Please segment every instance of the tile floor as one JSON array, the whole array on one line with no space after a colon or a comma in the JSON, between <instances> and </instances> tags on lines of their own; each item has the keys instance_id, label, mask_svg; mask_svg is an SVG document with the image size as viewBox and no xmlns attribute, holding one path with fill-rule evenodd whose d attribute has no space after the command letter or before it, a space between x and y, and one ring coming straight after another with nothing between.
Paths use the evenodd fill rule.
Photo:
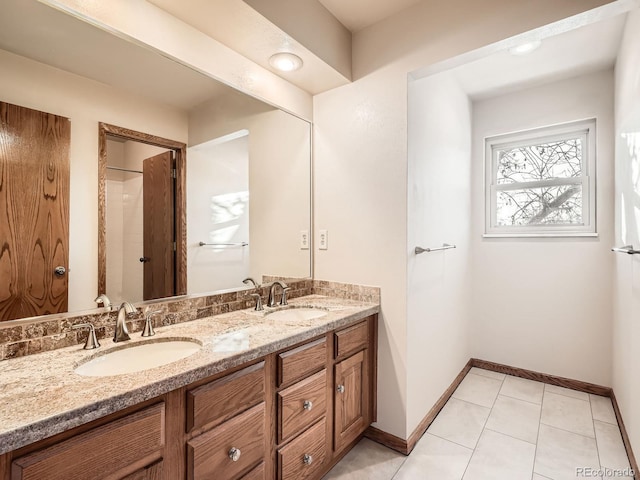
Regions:
<instances>
[{"instance_id":1,"label":"tile floor","mask_svg":"<svg viewBox=\"0 0 640 480\"><path fill-rule=\"evenodd\" d=\"M523 480L559 480L583 478L600 479L633 479L630 475L625 476L622 471L629 473L630 468L611 402L607 398L476 368L471 369L408 458L367 439L363 439L352 451L325 476L324 480Z\"/></svg>"}]
</instances>

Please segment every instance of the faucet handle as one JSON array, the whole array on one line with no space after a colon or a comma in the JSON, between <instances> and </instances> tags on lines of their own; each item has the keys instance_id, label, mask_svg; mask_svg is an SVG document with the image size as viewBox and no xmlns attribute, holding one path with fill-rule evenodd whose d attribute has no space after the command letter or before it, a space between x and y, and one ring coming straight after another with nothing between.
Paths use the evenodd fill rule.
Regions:
<instances>
[{"instance_id":1,"label":"faucet handle","mask_svg":"<svg viewBox=\"0 0 640 480\"><path fill-rule=\"evenodd\" d=\"M90 323L84 323L71 326L74 329L85 328L89 328L88 336L83 349L88 350L95 349L101 346L97 339L94 326Z\"/></svg>"},{"instance_id":2,"label":"faucet handle","mask_svg":"<svg viewBox=\"0 0 640 480\"><path fill-rule=\"evenodd\" d=\"M254 309L256 311L262 311L265 309L264 308L262 304L262 299L259 293L251 293L250 296L256 299L256 305Z\"/></svg>"},{"instance_id":3,"label":"faucet handle","mask_svg":"<svg viewBox=\"0 0 640 480\"><path fill-rule=\"evenodd\" d=\"M282 306L288 305L287 296L287 292L292 288L287 286L283 288L282 293L280 304Z\"/></svg>"},{"instance_id":4,"label":"faucet handle","mask_svg":"<svg viewBox=\"0 0 640 480\"><path fill-rule=\"evenodd\" d=\"M145 309L145 325L143 331L141 335L143 337L147 337L154 336L155 332L151 320L153 316L158 314L163 313L162 310L149 311L149 309Z\"/></svg>"}]
</instances>

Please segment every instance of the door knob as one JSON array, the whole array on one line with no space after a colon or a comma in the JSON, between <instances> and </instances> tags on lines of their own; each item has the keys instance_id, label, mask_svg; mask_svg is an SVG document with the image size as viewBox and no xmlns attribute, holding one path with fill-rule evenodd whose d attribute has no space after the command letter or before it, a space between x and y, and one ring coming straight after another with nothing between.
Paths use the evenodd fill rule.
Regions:
<instances>
[{"instance_id":1,"label":"door knob","mask_svg":"<svg viewBox=\"0 0 640 480\"><path fill-rule=\"evenodd\" d=\"M63 266L57 266L56 268L55 266L54 272L56 276L61 277L65 275L66 271L65 267Z\"/></svg>"},{"instance_id":2,"label":"door knob","mask_svg":"<svg viewBox=\"0 0 640 480\"><path fill-rule=\"evenodd\" d=\"M150 258L148 257L143 257L145 256L141 257L140 256L139 261L142 263L146 263L150 261Z\"/></svg>"},{"instance_id":3,"label":"door knob","mask_svg":"<svg viewBox=\"0 0 640 480\"><path fill-rule=\"evenodd\" d=\"M233 461L235 462L239 460L241 455L241 453L240 449L233 447L229 450L228 454L229 458Z\"/></svg>"}]
</instances>

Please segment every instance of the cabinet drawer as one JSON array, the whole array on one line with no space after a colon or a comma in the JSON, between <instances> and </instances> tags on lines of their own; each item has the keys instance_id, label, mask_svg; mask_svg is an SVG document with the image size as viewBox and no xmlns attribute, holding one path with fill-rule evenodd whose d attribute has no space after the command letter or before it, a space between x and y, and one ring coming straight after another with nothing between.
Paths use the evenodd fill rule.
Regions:
<instances>
[{"instance_id":1,"label":"cabinet drawer","mask_svg":"<svg viewBox=\"0 0 640 480\"><path fill-rule=\"evenodd\" d=\"M325 442L326 424L325 417L323 419L300 436L284 447L278 450L278 464L279 480L301 480L307 478L314 478L322 467L325 459L326 446Z\"/></svg>"},{"instance_id":2,"label":"cabinet drawer","mask_svg":"<svg viewBox=\"0 0 640 480\"><path fill-rule=\"evenodd\" d=\"M188 471L188 478L192 480L217 479L234 480L258 465L263 459L265 448L265 403L260 404L224 423L216 428L194 438L187 443ZM231 457L232 448L239 452L239 457L234 461Z\"/></svg>"},{"instance_id":3,"label":"cabinet drawer","mask_svg":"<svg viewBox=\"0 0 640 480\"><path fill-rule=\"evenodd\" d=\"M255 405L264 401L265 386L264 369L265 362L261 362L187 392L187 431L202 427L209 424L213 425L218 424Z\"/></svg>"},{"instance_id":4,"label":"cabinet drawer","mask_svg":"<svg viewBox=\"0 0 640 480\"><path fill-rule=\"evenodd\" d=\"M368 335L369 325L367 321L365 321L360 323L336 332L334 337L335 339L335 352L336 358L345 356L366 347L368 343Z\"/></svg>"},{"instance_id":5,"label":"cabinet drawer","mask_svg":"<svg viewBox=\"0 0 640 480\"><path fill-rule=\"evenodd\" d=\"M241 478L243 479L240 480L265 480L265 465L266 464L262 463Z\"/></svg>"},{"instance_id":6,"label":"cabinet drawer","mask_svg":"<svg viewBox=\"0 0 640 480\"><path fill-rule=\"evenodd\" d=\"M162 449L165 442L165 403L160 403L66 440L52 446L17 459L12 464L12 479L27 480L67 480L72 478L76 480L92 480L101 478L114 473Z\"/></svg>"},{"instance_id":7,"label":"cabinet drawer","mask_svg":"<svg viewBox=\"0 0 640 480\"><path fill-rule=\"evenodd\" d=\"M310 373L326 365L326 339L323 338L306 344L278 355L278 386L297 380L302 379Z\"/></svg>"},{"instance_id":8,"label":"cabinet drawer","mask_svg":"<svg viewBox=\"0 0 640 480\"><path fill-rule=\"evenodd\" d=\"M326 369L289 387L278 393L278 444L298 433L324 415L326 410Z\"/></svg>"},{"instance_id":9,"label":"cabinet drawer","mask_svg":"<svg viewBox=\"0 0 640 480\"><path fill-rule=\"evenodd\" d=\"M121 479L123 480L163 480L163 462L164 461L160 460L151 465L143 468Z\"/></svg>"}]
</instances>

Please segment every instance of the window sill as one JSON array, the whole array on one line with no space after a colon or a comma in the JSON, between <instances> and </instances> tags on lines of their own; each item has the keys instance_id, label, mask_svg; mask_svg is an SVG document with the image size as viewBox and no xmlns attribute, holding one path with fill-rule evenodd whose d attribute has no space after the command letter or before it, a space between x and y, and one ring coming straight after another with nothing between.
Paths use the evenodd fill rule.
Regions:
<instances>
[{"instance_id":1,"label":"window sill","mask_svg":"<svg viewBox=\"0 0 640 480\"><path fill-rule=\"evenodd\" d=\"M599 237L599 233L570 233L556 232L554 233L494 233L488 234L486 233L481 236L484 238L569 238L573 237L584 238L595 238Z\"/></svg>"}]
</instances>

